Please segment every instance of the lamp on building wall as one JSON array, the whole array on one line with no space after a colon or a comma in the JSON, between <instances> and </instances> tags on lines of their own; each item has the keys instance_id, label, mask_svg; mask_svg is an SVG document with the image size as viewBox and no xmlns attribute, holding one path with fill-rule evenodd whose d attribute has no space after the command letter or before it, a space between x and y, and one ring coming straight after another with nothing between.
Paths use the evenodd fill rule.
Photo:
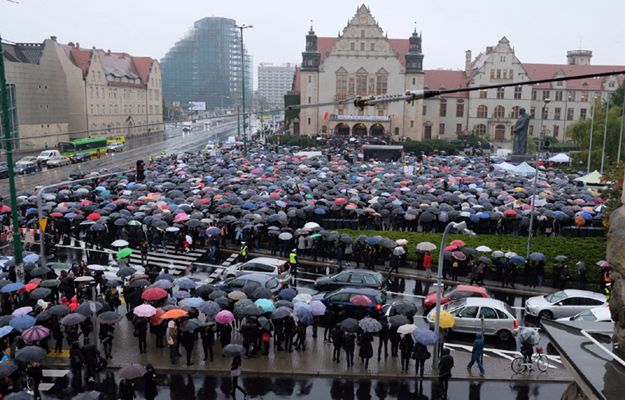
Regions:
<instances>
[{"instance_id":1,"label":"lamp on building wall","mask_svg":"<svg viewBox=\"0 0 625 400\"><path fill-rule=\"evenodd\" d=\"M243 24L235 26L240 30L240 40L241 62L242 91L242 102L243 124L243 137L244 153L244 157L247 157L247 140L246 125L245 121L246 113L245 107L246 103L245 88L245 68L246 64L244 52L243 37L243 30L254 27L251 25L247 25Z\"/></svg>"}]
</instances>

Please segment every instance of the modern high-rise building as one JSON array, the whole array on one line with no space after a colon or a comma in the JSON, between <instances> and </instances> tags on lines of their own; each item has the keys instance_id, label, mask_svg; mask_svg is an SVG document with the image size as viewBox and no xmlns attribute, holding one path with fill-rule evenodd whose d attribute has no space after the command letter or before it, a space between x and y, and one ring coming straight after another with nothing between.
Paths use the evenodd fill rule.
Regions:
<instances>
[{"instance_id":1,"label":"modern high-rise building","mask_svg":"<svg viewBox=\"0 0 625 400\"><path fill-rule=\"evenodd\" d=\"M295 72L296 65L291 63L287 63L280 65L274 65L270 63L261 63L258 68L258 92L260 104L263 109L280 109L284 108L284 96L292 87L293 76Z\"/></svg>"},{"instance_id":2,"label":"modern high-rise building","mask_svg":"<svg viewBox=\"0 0 625 400\"><path fill-rule=\"evenodd\" d=\"M244 46L243 53L244 63L242 62L240 32L234 19L215 17L207 17L195 22L192 28L167 53L161 61L163 76L163 96L166 103L178 102L184 107L190 102L205 102L207 110L236 107L242 103L242 65L245 65L246 104L251 104L253 75L251 58Z\"/></svg>"}]
</instances>

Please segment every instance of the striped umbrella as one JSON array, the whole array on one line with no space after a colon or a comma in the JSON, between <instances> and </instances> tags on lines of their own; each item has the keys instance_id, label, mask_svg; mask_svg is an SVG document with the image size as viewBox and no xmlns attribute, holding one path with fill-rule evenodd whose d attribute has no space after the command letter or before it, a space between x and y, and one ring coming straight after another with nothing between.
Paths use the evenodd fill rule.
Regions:
<instances>
[{"instance_id":1,"label":"striped umbrella","mask_svg":"<svg viewBox=\"0 0 625 400\"><path fill-rule=\"evenodd\" d=\"M31 343L36 342L45 338L49 336L50 332L51 331L47 328L39 325L35 325L23 331L22 338L27 342Z\"/></svg>"}]
</instances>

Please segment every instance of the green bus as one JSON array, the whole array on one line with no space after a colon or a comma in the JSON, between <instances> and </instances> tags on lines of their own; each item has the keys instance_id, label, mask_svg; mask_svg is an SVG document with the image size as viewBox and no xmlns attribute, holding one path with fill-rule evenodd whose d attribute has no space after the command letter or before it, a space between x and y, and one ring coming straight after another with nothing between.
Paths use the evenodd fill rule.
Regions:
<instances>
[{"instance_id":1,"label":"green bus","mask_svg":"<svg viewBox=\"0 0 625 400\"><path fill-rule=\"evenodd\" d=\"M107 139L103 137L94 137L92 138L86 138L76 139L69 142L60 142L58 148L62 155L72 158L78 153L89 153L92 155L104 155L107 151Z\"/></svg>"}]
</instances>

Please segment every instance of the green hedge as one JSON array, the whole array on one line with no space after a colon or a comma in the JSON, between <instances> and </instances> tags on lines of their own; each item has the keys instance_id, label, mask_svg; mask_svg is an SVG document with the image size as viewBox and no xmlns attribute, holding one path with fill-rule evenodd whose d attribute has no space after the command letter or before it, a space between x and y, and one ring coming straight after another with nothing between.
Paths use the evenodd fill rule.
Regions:
<instances>
[{"instance_id":1,"label":"green hedge","mask_svg":"<svg viewBox=\"0 0 625 400\"><path fill-rule=\"evenodd\" d=\"M290 146L296 146L300 147L305 148L315 147L319 145L315 140L315 139L308 136L302 135L273 135L268 138L267 142L272 144L276 144Z\"/></svg>"},{"instance_id":2,"label":"green hedge","mask_svg":"<svg viewBox=\"0 0 625 400\"><path fill-rule=\"evenodd\" d=\"M532 252L541 252L547 257L546 270L546 276L550 277L554 257L558 255L566 255L569 259L569 267L572 277L576 276L575 262L584 261L588 267L588 275L589 281L600 282L600 269L595 265L597 261L605 259L605 255L607 242L605 237L575 238L558 236L552 237L539 236L532 239ZM474 248L484 244L494 250L511 251L523 256L526 256L527 237L507 235L483 235L471 236L454 234L448 236L448 243L455 239L463 240L467 245ZM343 233L351 234L354 238L363 234L369 236L380 235L394 240L403 239L408 240L408 260L415 260L415 247L417 243L426 241L431 242L439 246L441 238L441 233L398 232L394 231L375 231L339 230ZM434 263L438 257L438 249L433 255Z\"/></svg>"}]
</instances>

